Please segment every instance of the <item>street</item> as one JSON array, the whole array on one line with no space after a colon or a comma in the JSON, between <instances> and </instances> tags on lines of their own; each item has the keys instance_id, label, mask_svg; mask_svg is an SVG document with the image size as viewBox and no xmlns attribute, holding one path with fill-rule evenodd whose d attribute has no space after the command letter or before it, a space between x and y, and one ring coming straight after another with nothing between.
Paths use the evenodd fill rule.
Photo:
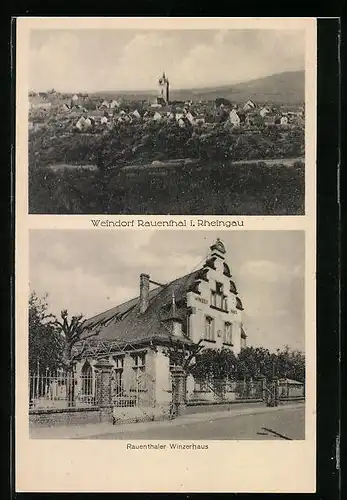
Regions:
<instances>
[{"instance_id":1,"label":"street","mask_svg":"<svg viewBox=\"0 0 347 500\"><path fill-rule=\"evenodd\" d=\"M145 425L135 424L120 428L113 426L110 431L88 436L88 439L117 439L127 440L142 439L146 440L150 439L195 440L285 440L305 440L305 407L301 405L297 407L282 407L275 410L270 409L263 411L240 415L234 415L230 412L222 412L216 415L207 413L198 415L190 415L179 418L173 421L159 422L150 422ZM83 439L83 437L77 437L74 439Z\"/></svg>"}]
</instances>

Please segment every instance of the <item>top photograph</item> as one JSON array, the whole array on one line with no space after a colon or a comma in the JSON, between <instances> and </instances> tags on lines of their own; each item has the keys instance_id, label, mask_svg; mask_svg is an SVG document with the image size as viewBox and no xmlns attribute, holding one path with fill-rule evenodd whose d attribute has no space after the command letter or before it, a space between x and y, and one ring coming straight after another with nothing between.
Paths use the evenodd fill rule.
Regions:
<instances>
[{"instance_id":1,"label":"top photograph","mask_svg":"<svg viewBox=\"0 0 347 500\"><path fill-rule=\"evenodd\" d=\"M305 215L305 29L103 29L30 29L27 64L28 134L28 202L29 214L210 215L260 216Z\"/></svg>"}]
</instances>

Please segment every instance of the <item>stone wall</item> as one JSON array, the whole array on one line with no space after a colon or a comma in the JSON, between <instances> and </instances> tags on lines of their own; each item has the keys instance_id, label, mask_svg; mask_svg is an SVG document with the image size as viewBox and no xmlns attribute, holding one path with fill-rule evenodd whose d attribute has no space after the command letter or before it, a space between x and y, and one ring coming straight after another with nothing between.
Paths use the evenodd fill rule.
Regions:
<instances>
[{"instance_id":1,"label":"stone wall","mask_svg":"<svg viewBox=\"0 0 347 500\"><path fill-rule=\"evenodd\" d=\"M80 424L105 422L112 421L112 409L108 408L100 409L96 407L92 407L88 408L74 408L66 409L38 410L30 412L29 417L29 425L36 425L52 426L73 424L80 425Z\"/></svg>"}]
</instances>

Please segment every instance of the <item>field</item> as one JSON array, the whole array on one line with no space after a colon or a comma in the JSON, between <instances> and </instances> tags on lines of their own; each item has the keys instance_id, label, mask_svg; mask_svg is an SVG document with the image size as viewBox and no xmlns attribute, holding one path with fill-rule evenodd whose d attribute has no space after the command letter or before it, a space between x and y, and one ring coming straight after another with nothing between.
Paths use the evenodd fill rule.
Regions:
<instances>
[{"instance_id":1,"label":"field","mask_svg":"<svg viewBox=\"0 0 347 500\"><path fill-rule=\"evenodd\" d=\"M268 165L264 162L234 163L230 161L220 164L212 161L182 166L178 165L169 168L124 170L115 168L105 172L79 169L54 172L47 169L41 169L29 172L29 211L33 214L43 213L60 214L116 214L229 215L304 215L304 162L284 161L279 160Z\"/></svg>"}]
</instances>

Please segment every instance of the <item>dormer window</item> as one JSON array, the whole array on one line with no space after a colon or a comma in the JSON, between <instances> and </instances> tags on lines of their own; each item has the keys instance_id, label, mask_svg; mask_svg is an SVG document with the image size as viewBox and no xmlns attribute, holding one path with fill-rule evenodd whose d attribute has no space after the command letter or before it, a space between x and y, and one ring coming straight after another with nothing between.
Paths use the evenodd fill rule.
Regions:
<instances>
[{"instance_id":1,"label":"dormer window","mask_svg":"<svg viewBox=\"0 0 347 500\"><path fill-rule=\"evenodd\" d=\"M219 295L223 294L223 285L222 283L216 282L216 293Z\"/></svg>"}]
</instances>

